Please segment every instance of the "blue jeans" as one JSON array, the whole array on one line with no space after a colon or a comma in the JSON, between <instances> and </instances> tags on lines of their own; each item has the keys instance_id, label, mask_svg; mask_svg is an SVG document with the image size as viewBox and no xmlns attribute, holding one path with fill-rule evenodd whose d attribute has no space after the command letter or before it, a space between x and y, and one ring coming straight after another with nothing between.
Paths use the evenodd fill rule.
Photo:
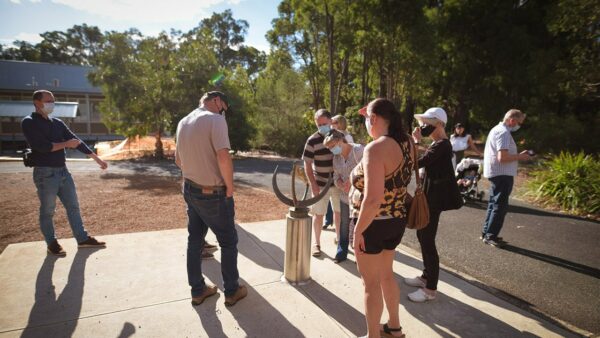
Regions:
<instances>
[{"instance_id":1,"label":"blue jeans","mask_svg":"<svg viewBox=\"0 0 600 338\"><path fill-rule=\"evenodd\" d=\"M333 223L333 210L332 205L330 200L328 203L327 211L325 217L325 223L323 224L328 225L326 224L332 225Z\"/></svg>"},{"instance_id":2,"label":"blue jeans","mask_svg":"<svg viewBox=\"0 0 600 338\"><path fill-rule=\"evenodd\" d=\"M349 236L349 225L350 221L349 212L349 205L341 201L340 202L340 219L341 217L340 226L340 237L335 258L340 261L345 260L348 254Z\"/></svg>"},{"instance_id":3,"label":"blue jeans","mask_svg":"<svg viewBox=\"0 0 600 338\"><path fill-rule=\"evenodd\" d=\"M509 196L511 194L514 180L514 176L502 175L489 178L490 184L490 195L486 217L484 223L482 232L485 236L487 238L495 239L499 234L502 228L506 214L508 210Z\"/></svg>"},{"instance_id":4,"label":"blue jeans","mask_svg":"<svg viewBox=\"0 0 600 338\"><path fill-rule=\"evenodd\" d=\"M204 291L206 286L202 272L202 251L205 244L205 237L209 228L215 234L221 250L221 266L225 296L231 296L239 289L237 262L238 251L237 249L238 237L234 221L235 214L233 197L227 198L224 191L219 193L211 194L204 194L201 189L195 188L185 181L183 190L183 194L187 205L188 226L187 264L188 282L191 288L192 298L201 295Z\"/></svg>"},{"instance_id":5,"label":"blue jeans","mask_svg":"<svg viewBox=\"0 0 600 338\"><path fill-rule=\"evenodd\" d=\"M56 240L53 218L56 206L56 197L58 196L66 210L69 223L73 234L78 243L87 240L89 236L84 228L79 206L75 185L71 175L66 167L34 167L33 174L33 179L37 189L38 197L40 201L39 216L40 227L47 245Z\"/></svg>"}]
</instances>

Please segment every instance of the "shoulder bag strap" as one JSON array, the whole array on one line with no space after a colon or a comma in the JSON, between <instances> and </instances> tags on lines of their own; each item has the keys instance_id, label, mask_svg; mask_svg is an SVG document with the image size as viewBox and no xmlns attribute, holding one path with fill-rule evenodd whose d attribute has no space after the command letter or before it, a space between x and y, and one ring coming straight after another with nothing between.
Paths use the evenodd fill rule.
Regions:
<instances>
[{"instance_id":1,"label":"shoulder bag strap","mask_svg":"<svg viewBox=\"0 0 600 338\"><path fill-rule=\"evenodd\" d=\"M415 174L416 179L417 189L421 189L422 187L422 183L420 177L418 163L418 157L417 146L412 137L413 136L409 134L409 138L412 149L413 157L414 157L413 162L413 166Z\"/></svg>"}]
</instances>

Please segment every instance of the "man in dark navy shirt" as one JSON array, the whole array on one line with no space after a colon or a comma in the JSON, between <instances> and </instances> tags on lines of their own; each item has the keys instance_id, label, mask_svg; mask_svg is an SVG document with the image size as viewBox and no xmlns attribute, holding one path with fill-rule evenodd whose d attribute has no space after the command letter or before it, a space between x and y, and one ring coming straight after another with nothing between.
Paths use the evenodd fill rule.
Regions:
<instances>
[{"instance_id":1,"label":"man in dark navy shirt","mask_svg":"<svg viewBox=\"0 0 600 338\"><path fill-rule=\"evenodd\" d=\"M50 91L38 90L33 95L33 101L36 111L22 120L22 129L26 139L32 150L32 156L34 163L33 177L40 202L40 226L48 247L48 253L64 257L66 253L57 241L54 230L53 217L56 205L56 197L58 196L66 209L69 222L74 236L78 243L78 248L91 247L104 247L105 243L97 240L87 234L82 221L74 182L65 165L65 148L77 149L96 161L102 170L107 168L107 163L101 159L84 143L60 120L49 116L54 108L54 96Z\"/></svg>"}]
</instances>

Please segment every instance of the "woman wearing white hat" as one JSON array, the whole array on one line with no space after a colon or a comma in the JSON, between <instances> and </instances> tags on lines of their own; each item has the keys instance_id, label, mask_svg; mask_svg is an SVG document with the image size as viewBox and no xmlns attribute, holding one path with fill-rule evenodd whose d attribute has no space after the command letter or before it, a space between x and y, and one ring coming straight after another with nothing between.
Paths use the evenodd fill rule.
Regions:
<instances>
[{"instance_id":1,"label":"woman wearing white hat","mask_svg":"<svg viewBox=\"0 0 600 338\"><path fill-rule=\"evenodd\" d=\"M413 278L405 278L405 284L419 287L418 291L408 294L409 299L415 302L424 302L435 299L439 274L439 259L435 241L441 211L460 208L462 204L456 183L452 161L452 146L444 130L447 120L446 112L442 108L436 107L428 109L425 113L413 116L418 120L420 126L415 128L412 135L416 143L419 143L422 137L429 137L433 139L433 143L419 159L418 164L420 168L425 168L424 191L429 205L430 219L429 224L424 228L416 232L421 248L424 266L423 275Z\"/></svg>"}]
</instances>

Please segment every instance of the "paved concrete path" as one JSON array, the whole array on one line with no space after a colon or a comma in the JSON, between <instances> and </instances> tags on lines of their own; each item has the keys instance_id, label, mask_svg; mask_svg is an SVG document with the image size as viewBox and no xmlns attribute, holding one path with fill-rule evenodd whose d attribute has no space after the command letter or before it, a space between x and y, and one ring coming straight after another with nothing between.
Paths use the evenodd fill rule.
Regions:
<instances>
[{"instance_id":1,"label":"paved concrete path","mask_svg":"<svg viewBox=\"0 0 600 338\"><path fill-rule=\"evenodd\" d=\"M324 257L311 260L312 282L304 286L294 287L280 281L284 257L285 225L284 220L239 225L239 267L242 280L249 288L249 296L233 307L226 309L222 292L197 307L191 306L186 278L185 259L186 233L184 229L106 236L108 248L99 250L87 249L77 250L73 239L63 239L62 243L68 253L67 258L57 258L46 255L43 241L9 245L0 257L0 302L3 310L0 315L0 337L288 337L350 337L365 334L362 298L362 285L352 259L338 265L329 258L334 251L332 232L323 232ZM415 289L401 284L401 322L408 337L573 337L571 333L506 302L454 275L442 271L439 296L436 301L425 304L414 304L407 300L406 294ZM394 267L397 279L417 274L421 262L415 257L399 249ZM205 277L222 288L222 281L218 259L203 263Z\"/></svg>"},{"instance_id":2,"label":"paved concrete path","mask_svg":"<svg viewBox=\"0 0 600 338\"><path fill-rule=\"evenodd\" d=\"M600 246L600 223L543 210L513 199L501 234L511 244L503 250L484 245L478 239L485 212L486 203L471 203L459 210L442 213L437 239L441 262L452 269L478 279L473 283L480 283L510 302L535 313L541 313L570 327L582 329L582 333L589 332L600 335ZM280 166L279 186L286 194L290 193L290 172L293 161L288 159L245 158L234 162L236 181L271 190L271 176L276 165ZM141 162L112 162L108 172L125 174L180 175L179 171L172 162L151 163ZM97 165L90 161L74 161L67 163L71 171L98 171ZM32 171L18 162L0 162L0 173ZM420 248L414 232L408 232L402 244L411 248L418 257ZM303 187L298 185L297 190L302 191Z\"/></svg>"}]
</instances>

